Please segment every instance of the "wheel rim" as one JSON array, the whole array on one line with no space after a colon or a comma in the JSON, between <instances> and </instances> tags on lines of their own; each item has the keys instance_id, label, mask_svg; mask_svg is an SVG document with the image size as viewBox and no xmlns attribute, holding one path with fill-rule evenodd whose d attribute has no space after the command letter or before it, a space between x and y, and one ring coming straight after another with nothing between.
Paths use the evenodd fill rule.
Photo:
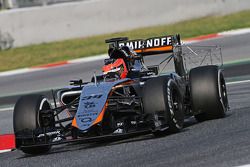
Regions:
<instances>
[{"instance_id":1,"label":"wheel rim","mask_svg":"<svg viewBox=\"0 0 250 167\"><path fill-rule=\"evenodd\" d=\"M51 109L50 103L49 103L47 98L43 98L41 101L40 105L39 106L39 111L37 115L37 119L38 121L37 122L40 128L41 126L40 113L42 110L46 110Z\"/></svg>"},{"instance_id":2,"label":"wheel rim","mask_svg":"<svg viewBox=\"0 0 250 167\"><path fill-rule=\"evenodd\" d=\"M182 110L182 106L180 96L177 89L176 88L170 89L170 82L172 81L171 79L168 83L168 87L167 91L168 95L168 101L171 103L168 103L170 112L170 120L172 120L175 125L176 128L181 129L183 125L182 126L183 118L181 113L180 113Z\"/></svg>"},{"instance_id":3,"label":"wheel rim","mask_svg":"<svg viewBox=\"0 0 250 167\"><path fill-rule=\"evenodd\" d=\"M221 98L223 106L225 107L225 111L228 106L227 92L226 88L226 84L224 79L222 75L220 75L220 83L221 95L220 93L221 97L219 98Z\"/></svg>"},{"instance_id":4,"label":"wheel rim","mask_svg":"<svg viewBox=\"0 0 250 167\"><path fill-rule=\"evenodd\" d=\"M176 122L176 127L180 129L182 128L182 120L183 122L182 114L180 113L182 110L182 106L179 94L178 94L177 90L174 89L173 94L173 103L174 113L178 113L174 115L173 120L175 119L176 120L175 124Z\"/></svg>"}]
</instances>

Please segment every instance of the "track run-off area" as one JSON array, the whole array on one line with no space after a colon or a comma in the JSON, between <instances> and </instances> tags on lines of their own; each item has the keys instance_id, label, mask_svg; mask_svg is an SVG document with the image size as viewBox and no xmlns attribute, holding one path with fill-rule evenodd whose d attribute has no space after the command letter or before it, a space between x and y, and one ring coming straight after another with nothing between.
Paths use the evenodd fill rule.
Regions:
<instances>
[{"instance_id":1,"label":"track run-off area","mask_svg":"<svg viewBox=\"0 0 250 167\"><path fill-rule=\"evenodd\" d=\"M185 128L179 133L156 138L151 135L146 135L135 138L108 143L101 142L92 144L64 145L55 146L50 153L44 155L34 156L26 155L17 150L0 154L0 166L99 166L240 166L250 164L250 95L250 65L247 60L250 58L250 33L246 34L211 39L197 43L195 43L201 45L218 45L222 46L223 59L226 64L224 72L227 81L228 95L230 109L225 118L198 123L192 118L185 120ZM46 90L51 88L64 87L68 85L68 81L72 79L81 78L85 81L89 81L94 71L100 71L103 64L103 59L86 63L71 64L39 71L24 73L18 75L4 76L0 77L0 86L1 94L7 96ZM12 100L1 100L0 113L0 134L13 133L12 124L13 104L7 103ZM155 58L150 60L155 64L159 61Z\"/></svg>"}]
</instances>

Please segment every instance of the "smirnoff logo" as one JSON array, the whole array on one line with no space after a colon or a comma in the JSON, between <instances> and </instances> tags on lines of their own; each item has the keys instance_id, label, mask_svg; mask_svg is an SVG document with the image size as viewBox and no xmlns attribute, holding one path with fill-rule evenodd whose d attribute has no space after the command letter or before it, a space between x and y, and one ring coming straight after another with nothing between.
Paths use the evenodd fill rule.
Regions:
<instances>
[{"instance_id":1,"label":"smirnoff logo","mask_svg":"<svg viewBox=\"0 0 250 167\"><path fill-rule=\"evenodd\" d=\"M119 43L120 48L121 46L125 46L125 45L129 47L134 50L140 49L151 48L166 46L171 46L172 44L172 36L164 36L166 37L161 37L153 38L145 40L133 40Z\"/></svg>"}]
</instances>

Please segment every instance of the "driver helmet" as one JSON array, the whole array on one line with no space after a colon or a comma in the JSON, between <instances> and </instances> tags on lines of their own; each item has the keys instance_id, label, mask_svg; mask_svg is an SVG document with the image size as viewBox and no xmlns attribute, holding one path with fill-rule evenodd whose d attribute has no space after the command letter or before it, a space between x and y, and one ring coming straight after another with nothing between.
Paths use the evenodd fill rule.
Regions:
<instances>
[{"instance_id":1,"label":"driver helmet","mask_svg":"<svg viewBox=\"0 0 250 167\"><path fill-rule=\"evenodd\" d=\"M118 74L121 79L126 78L128 73L128 70L124 61L124 59L120 58L116 59L114 59L113 62L112 62L108 64L103 66L102 70L105 75L112 72L113 73L114 73Z\"/></svg>"}]
</instances>

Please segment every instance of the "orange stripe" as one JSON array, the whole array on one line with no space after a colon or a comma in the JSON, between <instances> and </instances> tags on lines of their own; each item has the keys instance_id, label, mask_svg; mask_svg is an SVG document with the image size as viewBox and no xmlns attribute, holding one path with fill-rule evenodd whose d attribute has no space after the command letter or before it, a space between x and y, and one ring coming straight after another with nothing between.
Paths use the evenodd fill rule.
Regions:
<instances>
[{"instance_id":1,"label":"orange stripe","mask_svg":"<svg viewBox=\"0 0 250 167\"><path fill-rule=\"evenodd\" d=\"M132 80L128 80L130 81L127 81L116 86L111 89L114 90L118 88L125 86L123 85L128 85L134 83L134 81Z\"/></svg>"},{"instance_id":2,"label":"orange stripe","mask_svg":"<svg viewBox=\"0 0 250 167\"><path fill-rule=\"evenodd\" d=\"M106 102L104 107L103 108L101 112L97 118L92 124L91 126L92 126L102 121L104 116L104 114L106 110L106 109L108 106L108 102Z\"/></svg>"},{"instance_id":3,"label":"orange stripe","mask_svg":"<svg viewBox=\"0 0 250 167\"><path fill-rule=\"evenodd\" d=\"M72 122L72 126L78 128L77 121L76 123L76 119L75 116Z\"/></svg>"},{"instance_id":4,"label":"orange stripe","mask_svg":"<svg viewBox=\"0 0 250 167\"><path fill-rule=\"evenodd\" d=\"M159 51L166 51L173 50L173 46L166 46L162 47L152 48L148 48L136 50L134 51L138 53L144 52Z\"/></svg>"}]
</instances>

